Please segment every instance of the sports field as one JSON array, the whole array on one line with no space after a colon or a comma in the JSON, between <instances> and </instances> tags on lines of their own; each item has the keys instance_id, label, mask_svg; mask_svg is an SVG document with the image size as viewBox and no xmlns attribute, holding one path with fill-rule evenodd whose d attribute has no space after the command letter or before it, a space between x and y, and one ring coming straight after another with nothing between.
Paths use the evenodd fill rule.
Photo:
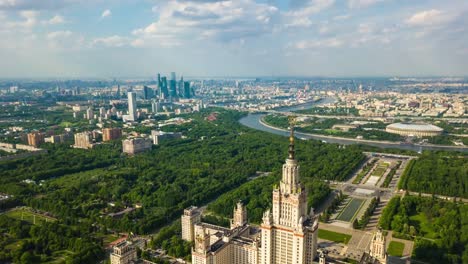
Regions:
<instances>
[{"instance_id":1,"label":"sports field","mask_svg":"<svg viewBox=\"0 0 468 264\"><path fill-rule=\"evenodd\" d=\"M8 217L28 222L32 224L40 225L44 222L47 222L56 221L56 219L39 214L31 212L31 211L24 209L15 209L17 210L12 210L7 212L6 215Z\"/></svg>"},{"instance_id":2,"label":"sports field","mask_svg":"<svg viewBox=\"0 0 468 264\"><path fill-rule=\"evenodd\" d=\"M357 213L364 202L364 200L362 199L353 198L347 205L339 215L338 214L337 220L349 222L351 222L354 217Z\"/></svg>"}]
</instances>

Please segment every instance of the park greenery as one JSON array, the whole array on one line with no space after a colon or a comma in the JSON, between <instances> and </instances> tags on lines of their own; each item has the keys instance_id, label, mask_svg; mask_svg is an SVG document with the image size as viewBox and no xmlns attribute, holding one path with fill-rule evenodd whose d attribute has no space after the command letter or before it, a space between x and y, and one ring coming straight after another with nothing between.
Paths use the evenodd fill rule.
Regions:
<instances>
[{"instance_id":1,"label":"park greenery","mask_svg":"<svg viewBox=\"0 0 468 264\"><path fill-rule=\"evenodd\" d=\"M322 118L312 117L304 122L298 122L297 127L297 131L305 133L316 134L339 137L352 138L362 137L362 139L371 140L402 141L403 137L399 135L386 132L381 128L377 128L372 125L368 128L364 126L357 127L348 131L344 131L336 129L333 129L333 125L342 124L346 121L335 118ZM272 126L282 128L284 129L288 127L287 116L281 115L266 115L263 120L268 124Z\"/></svg>"},{"instance_id":2,"label":"park greenery","mask_svg":"<svg viewBox=\"0 0 468 264\"><path fill-rule=\"evenodd\" d=\"M377 161L377 159L373 159L369 161L363 166L363 167L361 171L359 172L355 178L352 183L355 184L360 184L363 179L370 171L374 166L374 165Z\"/></svg>"},{"instance_id":3,"label":"park greenery","mask_svg":"<svg viewBox=\"0 0 468 264\"><path fill-rule=\"evenodd\" d=\"M295 112L302 114L326 115L345 116L350 115L355 116L359 116L359 112L356 108L352 107L351 108L341 107L333 107L335 108L327 107L314 107L310 108L296 111Z\"/></svg>"},{"instance_id":4,"label":"park greenery","mask_svg":"<svg viewBox=\"0 0 468 264\"><path fill-rule=\"evenodd\" d=\"M410 239L415 241L415 247L413 253L413 257L417 260L429 263L468 263L468 205L462 203L450 202L434 198L430 198L406 195L404 198L396 197L392 198L383 212L380 219L379 224L383 229L393 230L393 236L401 238Z\"/></svg>"},{"instance_id":5,"label":"park greenery","mask_svg":"<svg viewBox=\"0 0 468 264\"><path fill-rule=\"evenodd\" d=\"M13 261L15 263L36 263L54 260L58 258L67 263L89 263L101 258L105 255L102 246L102 240L97 239L91 234L93 231L89 226L83 225L77 225L72 227L56 222L41 222L41 224L33 225L28 222L14 219L4 215L0 215L0 246L0 263Z\"/></svg>"},{"instance_id":6,"label":"park greenery","mask_svg":"<svg viewBox=\"0 0 468 264\"><path fill-rule=\"evenodd\" d=\"M363 215L362 215L361 219L355 219L353 222L353 228L356 229L364 229L367 225L369 222L370 218L377 207L380 201L380 199L379 197L375 197L371 199L370 203L367 208Z\"/></svg>"},{"instance_id":7,"label":"park greenery","mask_svg":"<svg viewBox=\"0 0 468 264\"><path fill-rule=\"evenodd\" d=\"M334 214L342 203L343 203L345 199L349 197L348 195L344 195L341 190L335 195L335 196L332 202L328 208L321 214L319 220L322 222L328 222L330 218L330 216Z\"/></svg>"},{"instance_id":8,"label":"park greenery","mask_svg":"<svg viewBox=\"0 0 468 264\"><path fill-rule=\"evenodd\" d=\"M185 259L188 261L190 261L192 243L182 240L181 235L181 225L180 221L175 221L170 225L166 226L160 229L156 236L154 236L150 243L150 247L155 249L160 248L166 251L168 255L176 257ZM142 254L144 259L151 260L147 251L144 251Z\"/></svg>"},{"instance_id":9,"label":"park greenery","mask_svg":"<svg viewBox=\"0 0 468 264\"><path fill-rule=\"evenodd\" d=\"M247 206L251 220L258 223L262 213L270 205L272 188L279 180L279 171L287 155L288 141L283 137L249 129L240 125L237 121L244 113L217 109L211 109L189 116L193 122L177 126L163 128L169 131L182 131L188 138L168 141L154 147L151 151L134 156L121 155L121 142L117 141L101 144L90 150L74 149L64 144L60 145L44 144L49 154L0 162L0 192L15 195L10 201L0 203L0 209L7 210L21 204L47 213L58 220L36 227L20 220L4 221L5 230L11 229L10 223L19 223L32 229L47 228L62 235L60 245L49 251L31 249L44 245L50 234L42 232L32 235L29 229L22 234L8 231L8 242L0 244L0 250L5 261L21 262L19 258L45 259L62 259L79 254L87 258L82 263L96 262L103 257L101 250L109 238L120 232L132 232L136 234L150 234L180 217L182 210L190 205L203 205L222 195L212 206L213 211L223 216L230 216L237 200L242 198ZM342 149L335 145L312 141L300 141L296 142L297 156L301 165L301 179L309 192L308 203L314 207L330 192L327 184L320 180L344 180L364 158L358 145ZM175 256L187 256L188 245L179 248L178 231L174 229L166 239L168 243L154 242L154 246L162 247ZM255 178L259 171L273 171L269 176ZM75 246L77 239L84 236L83 246ZM205 118L215 112L216 120L210 121ZM13 247L11 243L24 243L28 246ZM62 255L52 255L57 251L62 251Z\"/></svg>"},{"instance_id":10,"label":"park greenery","mask_svg":"<svg viewBox=\"0 0 468 264\"><path fill-rule=\"evenodd\" d=\"M400 160L398 161L397 161L391 169L390 171L386 176L384 181L380 187L387 188L392 180L392 179L396 172L399 168L402 162Z\"/></svg>"},{"instance_id":11,"label":"park greenery","mask_svg":"<svg viewBox=\"0 0 468 264\"><path fill-rule=\"evenodd\" d=\"M419 158L409 162L405 170L399 183L399 189L407 189L411 191L418 192L443 195L455 197L461 197L468 198L468 165L467 158L459 153L449 152L424 152Z\"/></svg>"}]
</instances>

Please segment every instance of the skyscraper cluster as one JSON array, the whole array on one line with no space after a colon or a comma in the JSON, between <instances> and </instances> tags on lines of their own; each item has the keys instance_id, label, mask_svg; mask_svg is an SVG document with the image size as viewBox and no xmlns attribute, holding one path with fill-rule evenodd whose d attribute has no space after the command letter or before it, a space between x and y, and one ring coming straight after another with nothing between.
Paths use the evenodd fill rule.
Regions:
<instances>
[{"instance_id":1,"label":"skyscraper cluster","mask_svg":"<svg viewBox=\"0 0 468 264\"><path fill-rule=\"evenodd\" d=\"M180 98L184 98L186 99L194 97L194 91L190 84L190 82L186 81L185 82L182 76L179 81L177 81L175 72L171 72L170 79L168 82L167 77L161 76L158 72L157 78L157 82L159 94L159 99L164 100L176 100Z\"/></svg>"}]
</instances>

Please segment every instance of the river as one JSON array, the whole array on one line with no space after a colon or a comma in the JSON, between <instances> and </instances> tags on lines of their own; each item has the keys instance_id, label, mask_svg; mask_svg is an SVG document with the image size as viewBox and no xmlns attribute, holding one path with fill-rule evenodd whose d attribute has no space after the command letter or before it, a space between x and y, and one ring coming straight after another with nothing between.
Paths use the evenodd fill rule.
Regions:
<instances>
[{"instance_id":1,"label":"river","mask_svg":"<svg viewBox=\"0 0 468 264\"><path fill-rule=\"evenodd\" d=\"M366 140L361 140L350 138L341 138L325 136L325 135L308 134L296 132L296 137L303 139L314 139L324 141L328 143L335 143L343 145L360 144L372 146L387 149L392 148L415 151L415 152L425 150L434 150L457 151L468 152L468 148L437 145L413 145L405 144L403 145L398 142L382 142ZM249 115L240 119L239 122L243 125L255 129L279 135L289 136L289 131L271 127L264 124L260 121L266 114L249 114ZM336 100L333 98L327 97L317 102L310 103L277 109L278 111L285 112L290 112L302 109L306 109L318 105L330 103Z\"/></svg>"}]
</instances>

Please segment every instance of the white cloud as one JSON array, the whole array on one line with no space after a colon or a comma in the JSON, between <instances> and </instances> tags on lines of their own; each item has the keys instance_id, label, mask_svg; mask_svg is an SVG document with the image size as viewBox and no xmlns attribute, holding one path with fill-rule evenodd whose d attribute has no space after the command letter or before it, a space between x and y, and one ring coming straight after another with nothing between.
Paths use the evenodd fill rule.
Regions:
<instances>
[{"instance_id":1,"label":"white cloud","mask_svg":"<svg viewBox=\"0 0 468 264\"><path fill-rule=\"evenodd\" d=\"M48 49L44 49L45 51L62 52L70 52L80 50L82 50L87 47L85 37L79 33L68 30L62 30L60 31L53 31L46 34L45 37L46 42L44 43ZM40 40L38 40L38 44L40 44Z\"/></svg>"},{"instance_id":2,"label":"white cloud","mask_svg":"<svg viewBox=\"0 0 468 264\"><path fill-rule=\"evenodd\" d=\"M335 37L333 38L322 39L316 40L300 41L292 45L294 47L297 49L301 49L302 50L306 49L323 48L336 48L340 47L344 44L343 40L342 40Z\"/></svg>"},{"instance_id":3,"label":"white cloud","mask_svg":"<svg viewBox=\"0 0 468 264\"><path fill-rule=\"evenodd\" d=\"M310 0L305 6L294 10L292 10L286 13L287 16L296 17L302 17L306 16L307 17L317 13L322 12L321 11L331 7L335 2L335 0Z\"/></svg>"},{"instance_id":4,"label":"white cloud","mask_svg":"<svg viewBox=\"0 0 468 264\"><path fill-rule=\"evenodd\" d=\"M214 38L223 41L230 41L237 40L241 38L253 37L272 32L273 26L277 21L279 14L279 9L271 5L258 3L253 0L238 0L234 1L202 2L204 1L168 1L154 10L159 11L159 19L145 27L134 30L133 33L139 41L135 41L134 46L151 45L170 46L179 45L188 39L197 39Z\"/></svg>"},{"instance_id":5,"label":"white cloud","mask_svg":"<svg viewBox=\"0 0 468 264\"><path fill-rule=\"evenodd\" d=\"M116 35L114 35L112 36L94 39L92 43L93 46L102 45L108 47L121 47L125 46L129 44L129 39L127 38Z\"/></svg>"},{"instance_id":6,"label":"white cloud","mask_svg":"<svg viewBox=\"0 0 468 264\"><path fill-rule=\"evenodd\" d=\"M355 9L358 8L365 8L373 5L379 2L380 2L384 0L349 0L348 3L349 8Z\"/></svg>"},{"instance_id":7,"label":"white cloud","mask_svg":"<svg viewBox=\"0 0 468 264\"><path fill-rule=\"evenodd\" d=\"M65 21L64 17L59 15L56 15L47 21L46 22L47 24L54 25L61 24L65 23Z\"/></svg>"},{"instance_id":8,"label":"white cloud","mask_svg":"<svg viewBox=\"0 0 468 264\"><path fill-rule=\"evenodd\" d=\"M0 7L3 8L12 7L16 5L17 4L17 0L0 0Z\"/></svg>"},{"instance_id":9,"label":"white cloud","mask_svg":"<svg viewBox=\"0 0 468 264\"><path fill-rule=\"evenodd\" d=\"M71 31L67 30L65 31L57 31L51 32L46 35L47 39L52 40L58 40L72 36L73 33Z\"/></svg>"},{"instance_id":10,"label":"white cloud","mask_svg":"<svg viewBox=\"0 0 468 264\"><path fill-rule=\"evenodd\" d=\"M373 24L367 23L360 23L358 27L358 33L363 34L369 34L373 32L374 32L375 29Z\"/></svg>"},{"instance_id":11,"label":"white cloud","mask_svg":"<svg viewBox=\"0 0 468 264\"><path fill-rule=\"evenodd\" d=\"M101 15L101 18L106 18L111 16L112 14L111 10L107 9L103 11Z\"/></svg>"},{"instance_id":12,"label":"white cloud","mask_svg":"<svg viewBox=\"0 0 468 264\"><path fill-rule=\"evenodd\" d=\"M410 17L405 21L407 25L412 26L435 26L443 24L452 20L456 17L456 15L445 12L435 9L430 9L432 10L427 10L416 13Z\"/></svg>"},{"instance_id":13,"label":"white cloud","mask_svg":"<svg viewBox=\"0 0 468 264\"><path fill-rule=\"evenodd\" d=\"M29 32L39 23L38 18L39 12L35 11L27 10L29 11L21 11L20 10L19 15L23 20L9 20L5 13L0 14L0 19L3 21L0 21L0 31L15 31L16 33L21 32Z\"/></svg>"},{"instance_id":14,"label":"white cloud","mask_svg":"<svg viewBox=\"0 0 468 264\"><path fill-rule=\"evenodd\" d=\"M348 13L347 15L341 15L333 17L333 20L338 21L349 19L351 17Z\"/></svg>"},{"instance_id":15,"label":"white cloud","mask_svg":"<svg viewBox=\"0 0 468 264\"><path fill-rule=\"evenodd\" d=\"M308 27L312 25L313 24L311 20L307 17L294 17L286 24L284 25L287 27Z\"/></svg>"}]
</instances>

